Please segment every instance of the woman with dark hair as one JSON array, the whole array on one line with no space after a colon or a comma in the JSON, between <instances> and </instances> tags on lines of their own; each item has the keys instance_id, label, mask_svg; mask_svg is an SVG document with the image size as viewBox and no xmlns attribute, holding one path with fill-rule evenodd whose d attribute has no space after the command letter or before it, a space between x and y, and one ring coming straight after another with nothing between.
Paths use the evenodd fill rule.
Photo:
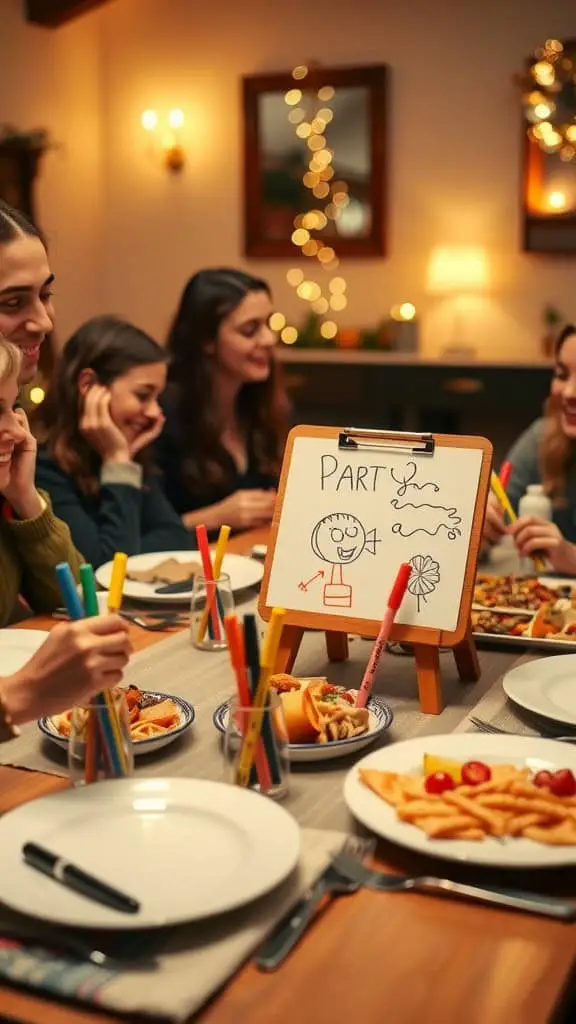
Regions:
<instances>
[{"instance_id":1,"label":"woman with dark hair","mask_svg":"<svg viewBox=\"0 0 576 1024\"><path fill-rule=\"evenodd\" d=\"M196 274L187 282L169 336L170 366L168 387L164 404L167 420L166 429L156 445L157 461L164 474L166 495L189 529L202 522L211 531L226 523L234 529L246 529L268 523L272 516L279 473L288 424L288 401L273 350L276 338L268 323L273 309L269 287L265 281L233 269L207 269Z\"/></svg>"},{"instance_id":2,"label":"woman with dark hair","mask_svg":"<svg viewBox=\"0 0 576 1024\"><path fill-rule=\"evenodd\" d=\"M190 537L166 499L150 465L148 447L159 436L165 421L158 399L166 384L167 352L141 330L115 317L97 317L84 324L69 340L60 354L52 385L43 408L45 443L38 456L37 483L50 494L55 512L69 525L74 542L86 560L97 566L113 558L117 550L132 555L144 552L186 549L192 547Z\"/></svg>"},{"instance_id":3,"label":"woman with dark hair","mask_svg":"<svg viewBox=\"0 0 576 1024\"><path fill-rule=\"evenodd\" d=\"M570 324L563 329L556 342L553 378L544 417L537 420L519 437L507 457L512 469L507 492L512 505L517 512L519 501L529 485L540 484L552 503L553 517L551 522L537 517L522 517L510 528L506 526L500 507L492 495L488 503L483 536L489 544L494 544L508 532L512 535L520 554L527 557L537 552L545 554L554 571L568 575L576 575L576 327Z\"/></svg>"},{"instance_id":4,"label":"woman with dark hair","mask_svg":"<svg viewBox=\"0 0 576 1024\"><path fill-rule=\"evenodd\" d=\"M53 328L52 287L54 276L50 270L45 245L38 231L21 212L12 208L0 199L0 334L21 349L22 357L19 380L20 385L30 383L36 374L42 345Z\"/></svg>"}]
</instances>

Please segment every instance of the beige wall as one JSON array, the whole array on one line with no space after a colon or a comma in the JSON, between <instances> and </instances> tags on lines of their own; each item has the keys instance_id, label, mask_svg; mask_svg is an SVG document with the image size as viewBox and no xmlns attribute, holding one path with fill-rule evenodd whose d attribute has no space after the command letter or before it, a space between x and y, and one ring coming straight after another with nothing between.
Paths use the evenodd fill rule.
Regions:
<instances>
[{"instance_id":1,"label":"beige wall","mask_svg":"<svg viewBox=\"0 0 576 1024\"><path fill-rule=\"evenodd\" d=\"M285 281L287 261L246 261L241 257L239 76L246 73L287 68L307 58L337 64L387 61L392 70L390 157L390 256L385 260L343 262L342 270L349 283L349 305L340 322L371 325L394 303L409 299L421 310L423 349L432 353L459 339L477 345L482 354L536 355L543 304L556 303L567 316L576 317L576 262L521 255L518 242L519 112L512 76L526 54L550 35L576 36L576 10L573 0L550 0L547 5L515 0L486 0L481 4L451 0L413 0L405 5L389 0L244 0L119 0L53 34L20 24L20 0L1 0L8 5L10 50L21 58L8 74L9 91L4 87L5 67L0 65L0 112L24 125L39 121L50 126L67 148L47 158L40 188L41 216L54 241L54 259L62 280L59 286L60 324L65 327L100 308L125 314L162 337L183 283L194 270L210 264L242 264L272 281L278 307L295 319L305 311ZM455 302L426 292L429 259L435 246L482 246L491 282L485 295L460 309L457 333ZM169 176L152 158L139 121L142 110L150 106L164 112L176 105L185 111L189 164L181 177ZM99 104L102 110L102 181L99 160ZM3 14L0 55L5 51L6 26Z\"/></svg>"},{"instance_id":2,"label":"beige wall","mask_svg":"<svg viewBox=\"0 0 576 1024\"><path fill-rule=\"evenodd\" d=\"M55 271L59 334L64 337L86 316L98 310L104 298L101 286L101 254L102 202L100 90L100 45L98 16L82 19L56 32L24 23L22 0L0 0L0 123L9 122L23 130L41 126L48 129L59 148L45 155L36 191L39 222L49 238L52 263Z\"/></svg>"}]
</instances>

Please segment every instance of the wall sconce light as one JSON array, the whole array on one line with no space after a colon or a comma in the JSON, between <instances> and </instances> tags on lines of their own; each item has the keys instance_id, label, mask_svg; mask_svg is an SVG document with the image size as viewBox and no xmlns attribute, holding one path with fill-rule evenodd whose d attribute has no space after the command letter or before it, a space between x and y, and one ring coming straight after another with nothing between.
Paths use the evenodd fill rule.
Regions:
<instances>
[{"instance_id":1,"label":"wall sconce light","mask_svg":"<svg viewBox=\"0 0 576 1024\"><path fill-rule=\"evenodd\" d=\"M163 161L167 169L174 173L180 172L185 164L185 152L180 140L179 133L184 124L184 112L177 108L169 111L167 119L167 129L163 131L160 143ZM151 108L143 112L141 116L141 125L147 132L156 134L162 130L158 113Z\"/></svg>"}]
</instances>

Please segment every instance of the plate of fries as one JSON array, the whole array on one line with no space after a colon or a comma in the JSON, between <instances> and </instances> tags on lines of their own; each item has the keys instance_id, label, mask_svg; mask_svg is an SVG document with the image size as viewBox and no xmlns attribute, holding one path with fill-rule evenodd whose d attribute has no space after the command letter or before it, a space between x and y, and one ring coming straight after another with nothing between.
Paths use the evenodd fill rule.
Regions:
<instances>
[{"instance_id":1,"label":"plate of fries","mask_svg":"<svg viewBox=\"0 0 576 1024\"><path fill-rule=\"evenodd\" d=\"M542 868L576 865L576 792L559 795L543 784L546 777L576 776L576 749L552 740L470 733L420 737L379 749L362 758L347 774L344 786L344 800L355 818L380 837L416 851L449 860L503 868ZM424 765L446 767L449 772L435 771L435 776L451 773L455 780L442 792L430 792L430 776L425 771ZM472 785L463 770L464 766L484 770Z\"/></svg>"},{"instance_id":2,"label":"plate of fries","mask_svg":"<svg viewBox=\"0 0 576 1024\"><path fill-rule=\"evenodd\" d=\"M154 752L171 743L184 733L192 724L195 718L195 711L192 705L183 698L155 691L142 691L133 686L123 688L126 697L132 742L135 756ZM42 718L38 722L38 726L43 735L65 749L69 743L72 709L61 714Z\"/></svg>"}]
</instances>

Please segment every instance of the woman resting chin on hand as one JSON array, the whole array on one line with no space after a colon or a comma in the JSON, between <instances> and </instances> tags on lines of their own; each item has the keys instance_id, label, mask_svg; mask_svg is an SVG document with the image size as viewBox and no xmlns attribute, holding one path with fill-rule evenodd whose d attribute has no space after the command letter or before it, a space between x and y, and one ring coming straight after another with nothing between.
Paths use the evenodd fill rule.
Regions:
<instances>
[{"instance_id":1,"label":"woman resting chin on hand","mask_svg":"<svg viewBox=\"0 0 576 1024\"><path fill-rule=\"evenodd\" d=\"M533 557L539 555L544 555L554 571L564 575L576 576L576 544L572 543L565 539L556 523L534 517L526 517L518 520L510 529L519 553L523 557Z\"/></svg>"}]
</instances>

